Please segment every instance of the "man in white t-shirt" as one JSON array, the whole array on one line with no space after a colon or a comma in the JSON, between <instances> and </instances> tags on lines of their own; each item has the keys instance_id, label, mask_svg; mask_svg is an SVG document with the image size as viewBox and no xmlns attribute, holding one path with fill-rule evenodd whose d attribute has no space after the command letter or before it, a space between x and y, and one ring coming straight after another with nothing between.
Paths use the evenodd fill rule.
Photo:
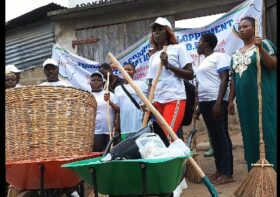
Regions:
<instances>
[{"instance_id":1,"label":"man in white t-shirt","mask_svg":"<svg viewBox=\"0 0 280 197\"><path fill-rule=\"evenodd\" d=\"M54 59L48 58L48 59L44 61L43 65L43 69L45 76L46 74L47 81L40 84L38 85L47 86L61 86L72 87L72 86L68 81L64 80L59 80L59 76L58 78L59 72L59 67L58 63Z\"/></svg>"}]
</instances>

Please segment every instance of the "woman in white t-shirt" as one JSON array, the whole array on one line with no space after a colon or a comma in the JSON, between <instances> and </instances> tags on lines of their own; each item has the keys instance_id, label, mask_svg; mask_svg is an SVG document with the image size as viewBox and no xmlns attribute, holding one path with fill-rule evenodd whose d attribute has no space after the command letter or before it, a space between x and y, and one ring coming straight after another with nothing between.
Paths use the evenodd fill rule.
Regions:
<instances>
[{"instance_id":1,"label":"woman in white t-shirt","mask_svg":"<svg viewBox=\"0 0 280 197\"><path fill-rule=\"evenodd\" d=\"M158 81L155 91L154 96L153 103L156 108L173 130L176 133L182 122L184 114L186 102L186 95L183 78L189 80L193 79L193 74L192 65L193 61L189 53L187 53L183 45L179 45L177 40L172 30L172 27L169 21L166 18L158 17L151 27L152 32L150 40L151 44L153 47L149 61L149 67L147 75L147 79L150 87L153 79L156 74L157 70L161 63L163 64L163 68ZM163 53L163 46L167 46L167 51ZM169 136L167 131L164 132L167 138Z\"/></svg>"},{"instance_id":2,"label":"woman in white t-shirt","mask_svg":"<svg viewBox=\"0 0 280 197\"><path fill-rule=\"evenodd\" d=\"M213 175L209 176L210 180L216 185L228 183L234 181L232 177L233 171L233 164L232 145L228 130L228 114L227 110L229 91L228 80L229 82L230 56L224 53L213 52L218 42L217 37L211 33L207 33L202 35L198 45L197 51L199 55L203 55L206 56L196 70L196 78L198 82L198 92L199 108L196 112L196 119L199 115L201 113L211 138L214 151L214 155L216 167L216 171Z\"/></svg>"},{"instance_id":3,"label":"woman in white t-shirt","mask_svg":"<svg viewBox=\"0 0 280 197\"><path fill-rule=\"evenodd\" d=\"M108 112L107 114L108 107L107 103L104 99L105 90L103 89L105 80L104 80L103 76L100 72L96 71L96 72L92 73L90 77L90 84L92 93L94 96L97 102L97 109L96 113L95 130L94 136L93 151L96 152L100 152L104 151L110 139L109 132L113 131L109 131L108 118ZM115 112L113 108L110 106L109 112L110 120L110 128L113 129L114 125L115 116ZM109 93L111 94L111 99L114 104L115 101L115 97L113 93Z\"/></svg>"}]
</instances>

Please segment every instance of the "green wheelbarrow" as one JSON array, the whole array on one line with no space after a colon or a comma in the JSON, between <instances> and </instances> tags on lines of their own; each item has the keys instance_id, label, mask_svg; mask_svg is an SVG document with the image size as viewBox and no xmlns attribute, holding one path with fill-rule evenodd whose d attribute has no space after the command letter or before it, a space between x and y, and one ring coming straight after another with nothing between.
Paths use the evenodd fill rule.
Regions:
<instances>
[{"instance_id":1,"label":"green wheelbarrow","mask_svg":"<svg viewBox=\"0 0 280 197\"><path fill-rule=\"evenodd\" d=\"M73 170L84 179L84 181L93 186L96 197L100 193L106 195L138 195L145 196L149 195L170 196L182 180L186 169L186 157L181 157L157 159L143 159L123 160L101 161L101 157L79 161L62 165L62 166Z\"/></svg>"}]
</instances>

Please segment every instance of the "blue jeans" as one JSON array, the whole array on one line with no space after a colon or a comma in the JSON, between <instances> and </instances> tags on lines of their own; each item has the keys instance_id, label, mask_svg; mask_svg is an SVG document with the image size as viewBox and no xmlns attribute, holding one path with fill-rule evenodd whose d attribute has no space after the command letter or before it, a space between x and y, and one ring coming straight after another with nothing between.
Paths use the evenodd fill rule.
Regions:
<instances>
[{"instance_id":1,"label":"blue jeans","mask_svg":"<svg viewBox=\"0 0 280 197\"><path fill-rule=\"evenodd\" d=\"M222 105L222 111L221 118L218 120L214 120L212 116L212 109L216 101L202 101L204 102L199 102L199 108L205 123L208 131L212 140L212 144L214 151L214 155L216 167L217 171L221 173L222 175L226 175L231 176L233 173L233 161L232 148L232 144L228 131L228 113L227 108L228 102L223 100Z\"/></svg>"}]
</instances>

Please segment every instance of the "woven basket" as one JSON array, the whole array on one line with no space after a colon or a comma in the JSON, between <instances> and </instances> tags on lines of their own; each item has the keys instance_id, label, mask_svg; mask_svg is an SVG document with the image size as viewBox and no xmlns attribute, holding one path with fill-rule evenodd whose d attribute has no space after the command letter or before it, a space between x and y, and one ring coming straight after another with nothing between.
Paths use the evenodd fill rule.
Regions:
<instances>
[{"instance_id":1,"label":"woven basket","mask_svg":"<svg viewBox=\"0 0 280 197\"><path fill-rule=\"evenodd\" d=\"M19 162L29 160L50 160L60 158L64 158L80 156L92 152L93 140L93 136L95 128L95 121L97 104L93 95L88 92L74 88L69 87L51 86L26 86L26 87L7 89L5 94L6 126L5 133L6 163L15 162Z\"/></svg>"}]
</instances>

